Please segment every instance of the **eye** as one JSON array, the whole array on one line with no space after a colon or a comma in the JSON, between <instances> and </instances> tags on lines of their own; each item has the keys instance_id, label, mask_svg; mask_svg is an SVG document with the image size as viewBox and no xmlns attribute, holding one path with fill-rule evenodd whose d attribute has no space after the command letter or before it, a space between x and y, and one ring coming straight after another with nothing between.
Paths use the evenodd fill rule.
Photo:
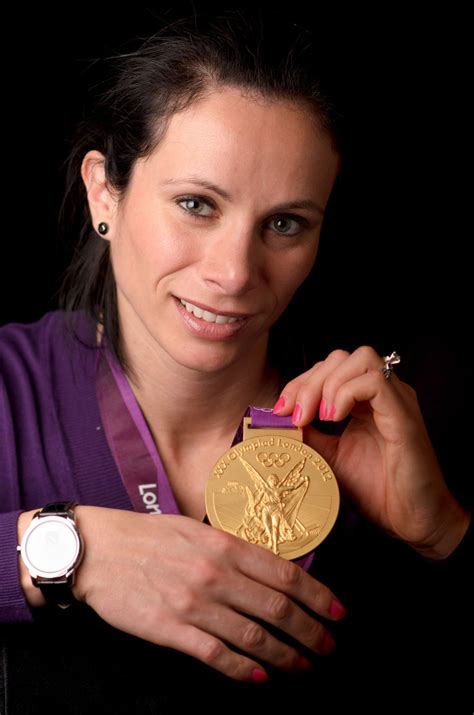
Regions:
<instances>
[{"instance_id":1,"label":"eye","mask_svg":"<svg viewBox=\"0 0 474 715\"><path fill-rule=\"evenodd\" d=\"M177 199L176 202L185 212L194 216L197 218L208 218L210 215L204 215L201 213L197 213L188 207L182 207L181 205L182 203L189 204L193 203L196 204L200 203L208 206L212 208L212 204L208 200L198 196L185 196Z\"/></svg>"},{"instance_id":2,"label":"eye","mask_svg":"<svg viewBox=\"0 0 474 715\"><path fill-rule=\"evenodd\" d=\"M283 231L284 232L277 231L278 234L284 236L296 236L300 233L302 229L308 227L308 222L302 217L292 215L288 214L284 214L270 220L273 222L283 223L283 225L288 224L290 222L296 223L299 229L295 232L291 233L287 230Z\"/></svg>"},{"instance_id":3,"label":"eye","mask_svg":"<svg viewBox=\"0 0 474 715\"><path fill-rule=\"evenodd\" d=\"M309 222L303 217L290 214L283 214L270 219L270 223L279 221L280 226L283 222L283 228L292 222L297 225L298 230L291 232L287 229L282 231L276 230L277 235L285 237L286 236L295 237L310 226ZM212 218L209 214L194 211L192 207L186 206L181 206L181 204L201 204L213 208L214 206L212 202L203 197L195 195L178 197L175 201L185 212L198 219Z\"/></svg>"}]
</instances>

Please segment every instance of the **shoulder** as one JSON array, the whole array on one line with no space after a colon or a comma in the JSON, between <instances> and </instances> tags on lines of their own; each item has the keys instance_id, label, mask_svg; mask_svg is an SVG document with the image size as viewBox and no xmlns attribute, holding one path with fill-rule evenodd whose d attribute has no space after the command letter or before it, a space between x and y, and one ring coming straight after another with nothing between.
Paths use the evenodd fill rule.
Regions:
<instances>
[{"instance_id":1,"label":"shoulder","mask_svg":"<svg viewBox=\"0 0 474 715\"><path fill-rule=\"evenodd\" d=\"M0 369L5 368L13 363L31 364L47 361L52 357L52 353L63 350L68 344L68 339L86 345L92 334L92 323L83 311L76 311L68 316L61 309L48 312L35 322L26 323L14 322L0 326Z\"/></svg>"},{"instance_id":2,"label":"shoulder","mask_svg":"<svg viewBox=\"0 0 474 715\"><path fill-rule=\"evenodd\" d=\"M83 364L77 356L84 355L87 347L92 347L88 342L92 333L92 324L83 311L77 311L67 316L61 309L45 313L38 321L27 323L13 322L0 327L0 376L6 389L14 390L17 395L22 385L38 385L42 391L52 381L70 381L72 363Z\"/></svg>"},{"instance_id":3,"label":"shoulder","mask_svg":"<svg viewBox=\"0 0 474 715\"><path fill-rule=\"evenodd\" d=\"M33 357L39 355L45 342L53 335L57 333L62 315L60 311L52 311L47 313L35 322L28 323L12 322L0 327L0 358L6 360L15 356Z\"/></svg>"},{"instance_id":4,"label":"shoulder","mask_svg":"<svg viewBox=\"0 0 474 715\"><path fill-rule=\"evenodd\" d=\"M49 347L53 341L52 336L58 329L58 316L56 311L46 314L36 322L30 323L10 323L0 327L0 375L5 385L18 386L26 380L30 381L34 378L38 378L47 364Z\"/></svg>"}]
</instances>

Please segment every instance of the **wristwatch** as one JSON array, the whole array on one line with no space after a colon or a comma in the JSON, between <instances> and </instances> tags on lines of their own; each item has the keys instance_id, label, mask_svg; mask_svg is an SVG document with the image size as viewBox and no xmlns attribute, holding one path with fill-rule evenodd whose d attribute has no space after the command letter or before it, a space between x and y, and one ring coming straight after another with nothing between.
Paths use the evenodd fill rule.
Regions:
<instances>
[{"instance_id":1,"label":"wristwatch","mask_svg":"<svg viewBox=\"0 0 474 715\"><path fill-rule=\"evenodd\" d=\"M83 557L84 551L84 542L76 524L73 509L79 502L74 501L49 503L34 515L17 549L30 574L33 584L40 589L47 601L63 608L69 607L75 600L71 589L74 583L75 573Z\"/></svg>"}]
</instances>

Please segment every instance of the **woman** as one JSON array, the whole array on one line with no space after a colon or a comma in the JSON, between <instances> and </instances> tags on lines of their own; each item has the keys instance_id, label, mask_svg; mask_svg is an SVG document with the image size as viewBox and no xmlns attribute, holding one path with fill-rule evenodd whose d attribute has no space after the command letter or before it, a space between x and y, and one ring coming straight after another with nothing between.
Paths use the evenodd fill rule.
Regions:
<instances>
[{"instance_id":1,"label":"woman","mask_svg":"<svg viewBox=\"0 0 474 715\"><path fill-rule=\"evenodd\" d=\"M1 450L3 620L17 626L5 649L9 682L22 682L25 662L42 674L29 683L29 702L60 703L75 713L97 708L141 712L160 704L163 712L175 712L180 682L236 693L270 703L270 682L277 690L288 674L303 670L308 689L330 682L330 658L349 603L358 604L351 565L371 542L373 525L425 561L449 560L467 532L471 516L448 490L426 431L415 394L370 346L350 353L337 349L300 375L284 361L292 340L282 333L298 291L310 275L317 254L324 215L342 165L338 115L313 72L309 46L285 44L291 36L284 27L263 29L235 16L198 27L185 21L152 38L136 53L123 57L115 83L104 93L89 121L81 123L69 161L65 210L71 205L82 221L80 243L64 284L61 307L31 326L8 325L0 330L0 390L5 438ZM325 458L336 474L344 500L338 523L307 569L205 523L205 486L212 468L235 440L249 405L269 409L304 429L305 442ZM16 550L39 509L58 502L66 514L69 501L79 502L71 511L82 536L84 551L74 570L74 583L34 585L30 571ZM318 416L321 423L349 422L342 434L310 425ZM71 695L65 671L80 667L79 691ZM139 470L147 477L134 493L126 479ZM45 601L68 602L71 593L77 603L63 611ZM72 655L57 634L71 634ZM42 679L53 684L53 693L41 689ZM72 329L66 341L64 313Z\"/></svg>"}]
</instances>

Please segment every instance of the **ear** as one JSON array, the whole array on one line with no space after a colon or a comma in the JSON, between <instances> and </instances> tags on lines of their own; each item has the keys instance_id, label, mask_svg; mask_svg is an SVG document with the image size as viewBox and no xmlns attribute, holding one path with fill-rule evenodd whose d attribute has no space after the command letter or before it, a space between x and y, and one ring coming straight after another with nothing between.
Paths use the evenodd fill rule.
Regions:
<instances>
[{"instance_id":1,"label":"ear","mask_svg":"<svg viewBox=\"0 0 474 715\"><path fill-rule=\"evenodd\" d=\"M117 201L110 189L105 174L105 158L103 154L95 150L90 150L84 157L81 167L81 175L86 188L92 224L96 231L99 223L105 221L112 229L117 207ZM109 241L110 233L106 236L99 236Z\"/></svg>"}]
</instances>

